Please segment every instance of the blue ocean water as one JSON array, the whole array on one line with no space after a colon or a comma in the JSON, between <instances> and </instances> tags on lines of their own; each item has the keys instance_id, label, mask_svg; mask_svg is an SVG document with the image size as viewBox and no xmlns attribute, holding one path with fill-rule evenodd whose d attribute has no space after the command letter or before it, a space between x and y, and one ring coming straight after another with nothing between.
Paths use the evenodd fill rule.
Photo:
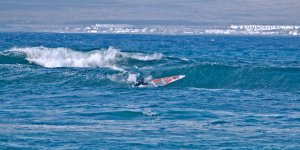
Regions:
<instances>
[{"instance_id":1,"label":"blue ocean water","mask_svg":"<svg viewBox=\"0 0 300 150\"><path fill-rule=\"evenodd\" d=\"M286 149L300 149L300 38L287 36L235 36L213 35L190 36L176 35L114 35L80 34L30 33L0 33L0 149L134 149ZM138 77L143 77L147 80L179 74L187 75L185 78L164 87L154 88L133 88L132 85Z\"/></svg>"}]
</instances>

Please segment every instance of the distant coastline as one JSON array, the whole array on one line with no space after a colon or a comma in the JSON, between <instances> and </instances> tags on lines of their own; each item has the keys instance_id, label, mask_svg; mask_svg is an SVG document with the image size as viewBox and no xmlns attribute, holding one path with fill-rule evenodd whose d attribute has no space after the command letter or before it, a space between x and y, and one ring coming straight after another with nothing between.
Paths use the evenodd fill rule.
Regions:
<instances>
[{"instance_id":1,"label":"distant coastline","mask_svg":"<svg viewBox=\"0 0 300 150\"><path fill-rule=\"evenodd\" d=\"M177 35L279 35L300 36L300 25L261 25L257 24L233 25L224 26L226 25L213 26L209 25L205 26L195 25L145 25L123 24L102 24L78 25L62 25L28 24L31 22L27 22L23 23L19 23L10 25L4 24L0 24L0 32L17 32L21 31L32 32L41 32L64 33L82 33L105 34L154 34Z\"/></svg>"}]
</instances>

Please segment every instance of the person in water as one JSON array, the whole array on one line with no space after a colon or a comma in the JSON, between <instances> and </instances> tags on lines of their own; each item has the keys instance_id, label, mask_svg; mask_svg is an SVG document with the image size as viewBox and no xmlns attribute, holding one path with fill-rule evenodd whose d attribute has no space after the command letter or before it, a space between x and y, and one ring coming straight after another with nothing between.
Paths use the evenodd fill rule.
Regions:
<instances>
[{"instance_id":1,"label":"person in water","mask_svg":"<svg viewBox=\"0 0 300 150\"><path fill-rule=\"evenodd\" d=\"M134 86L137 87L141 85L148 85L148 83L144 82L144 78L141 78L138 80L139 81L135 83Z\"/></svg>"}]
</instances>

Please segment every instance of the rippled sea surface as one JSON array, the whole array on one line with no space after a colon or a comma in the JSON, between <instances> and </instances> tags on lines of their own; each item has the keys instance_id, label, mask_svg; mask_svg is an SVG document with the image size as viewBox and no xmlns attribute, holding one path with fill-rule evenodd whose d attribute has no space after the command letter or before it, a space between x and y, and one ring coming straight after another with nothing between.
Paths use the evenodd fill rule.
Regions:
<instances>
[{"instance_id":1,"label":"rippled sea surface","mask_svg":"<svg viewBox=\"0 0 300 150\"><path fill-rule=\"evenodd\" d=\"M0 33L0 149L7 149L17 148L26 149L169 149L300 149L300 38L285 36L215 36L118 35L73 34L31 33ZM179 74L186 75L183 79L163 87L155 88L133 88L132 84L141 76L148 80Z\"/></svg>"}]
</instances>

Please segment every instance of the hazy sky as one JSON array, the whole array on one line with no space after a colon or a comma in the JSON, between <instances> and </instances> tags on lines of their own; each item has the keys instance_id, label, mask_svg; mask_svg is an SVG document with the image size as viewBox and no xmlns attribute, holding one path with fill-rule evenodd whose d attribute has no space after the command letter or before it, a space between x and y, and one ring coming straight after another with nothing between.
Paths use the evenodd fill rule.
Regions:
<instances>
[{"instance_id":1,"label":"hazy sky","mask_svg":"<svg viewBox=\"0 0 300 150\"><path fill-rule=\"evenodd\" d=\"M0 0L0 23L4 22L8 23L28 20L32 23L41 24L58 24L81 23L111 23L109 22L118 23L135 22L149 24L186 24L209 25L249 24L300 24L300 0Z\"/></svg>"}]
</instances>

